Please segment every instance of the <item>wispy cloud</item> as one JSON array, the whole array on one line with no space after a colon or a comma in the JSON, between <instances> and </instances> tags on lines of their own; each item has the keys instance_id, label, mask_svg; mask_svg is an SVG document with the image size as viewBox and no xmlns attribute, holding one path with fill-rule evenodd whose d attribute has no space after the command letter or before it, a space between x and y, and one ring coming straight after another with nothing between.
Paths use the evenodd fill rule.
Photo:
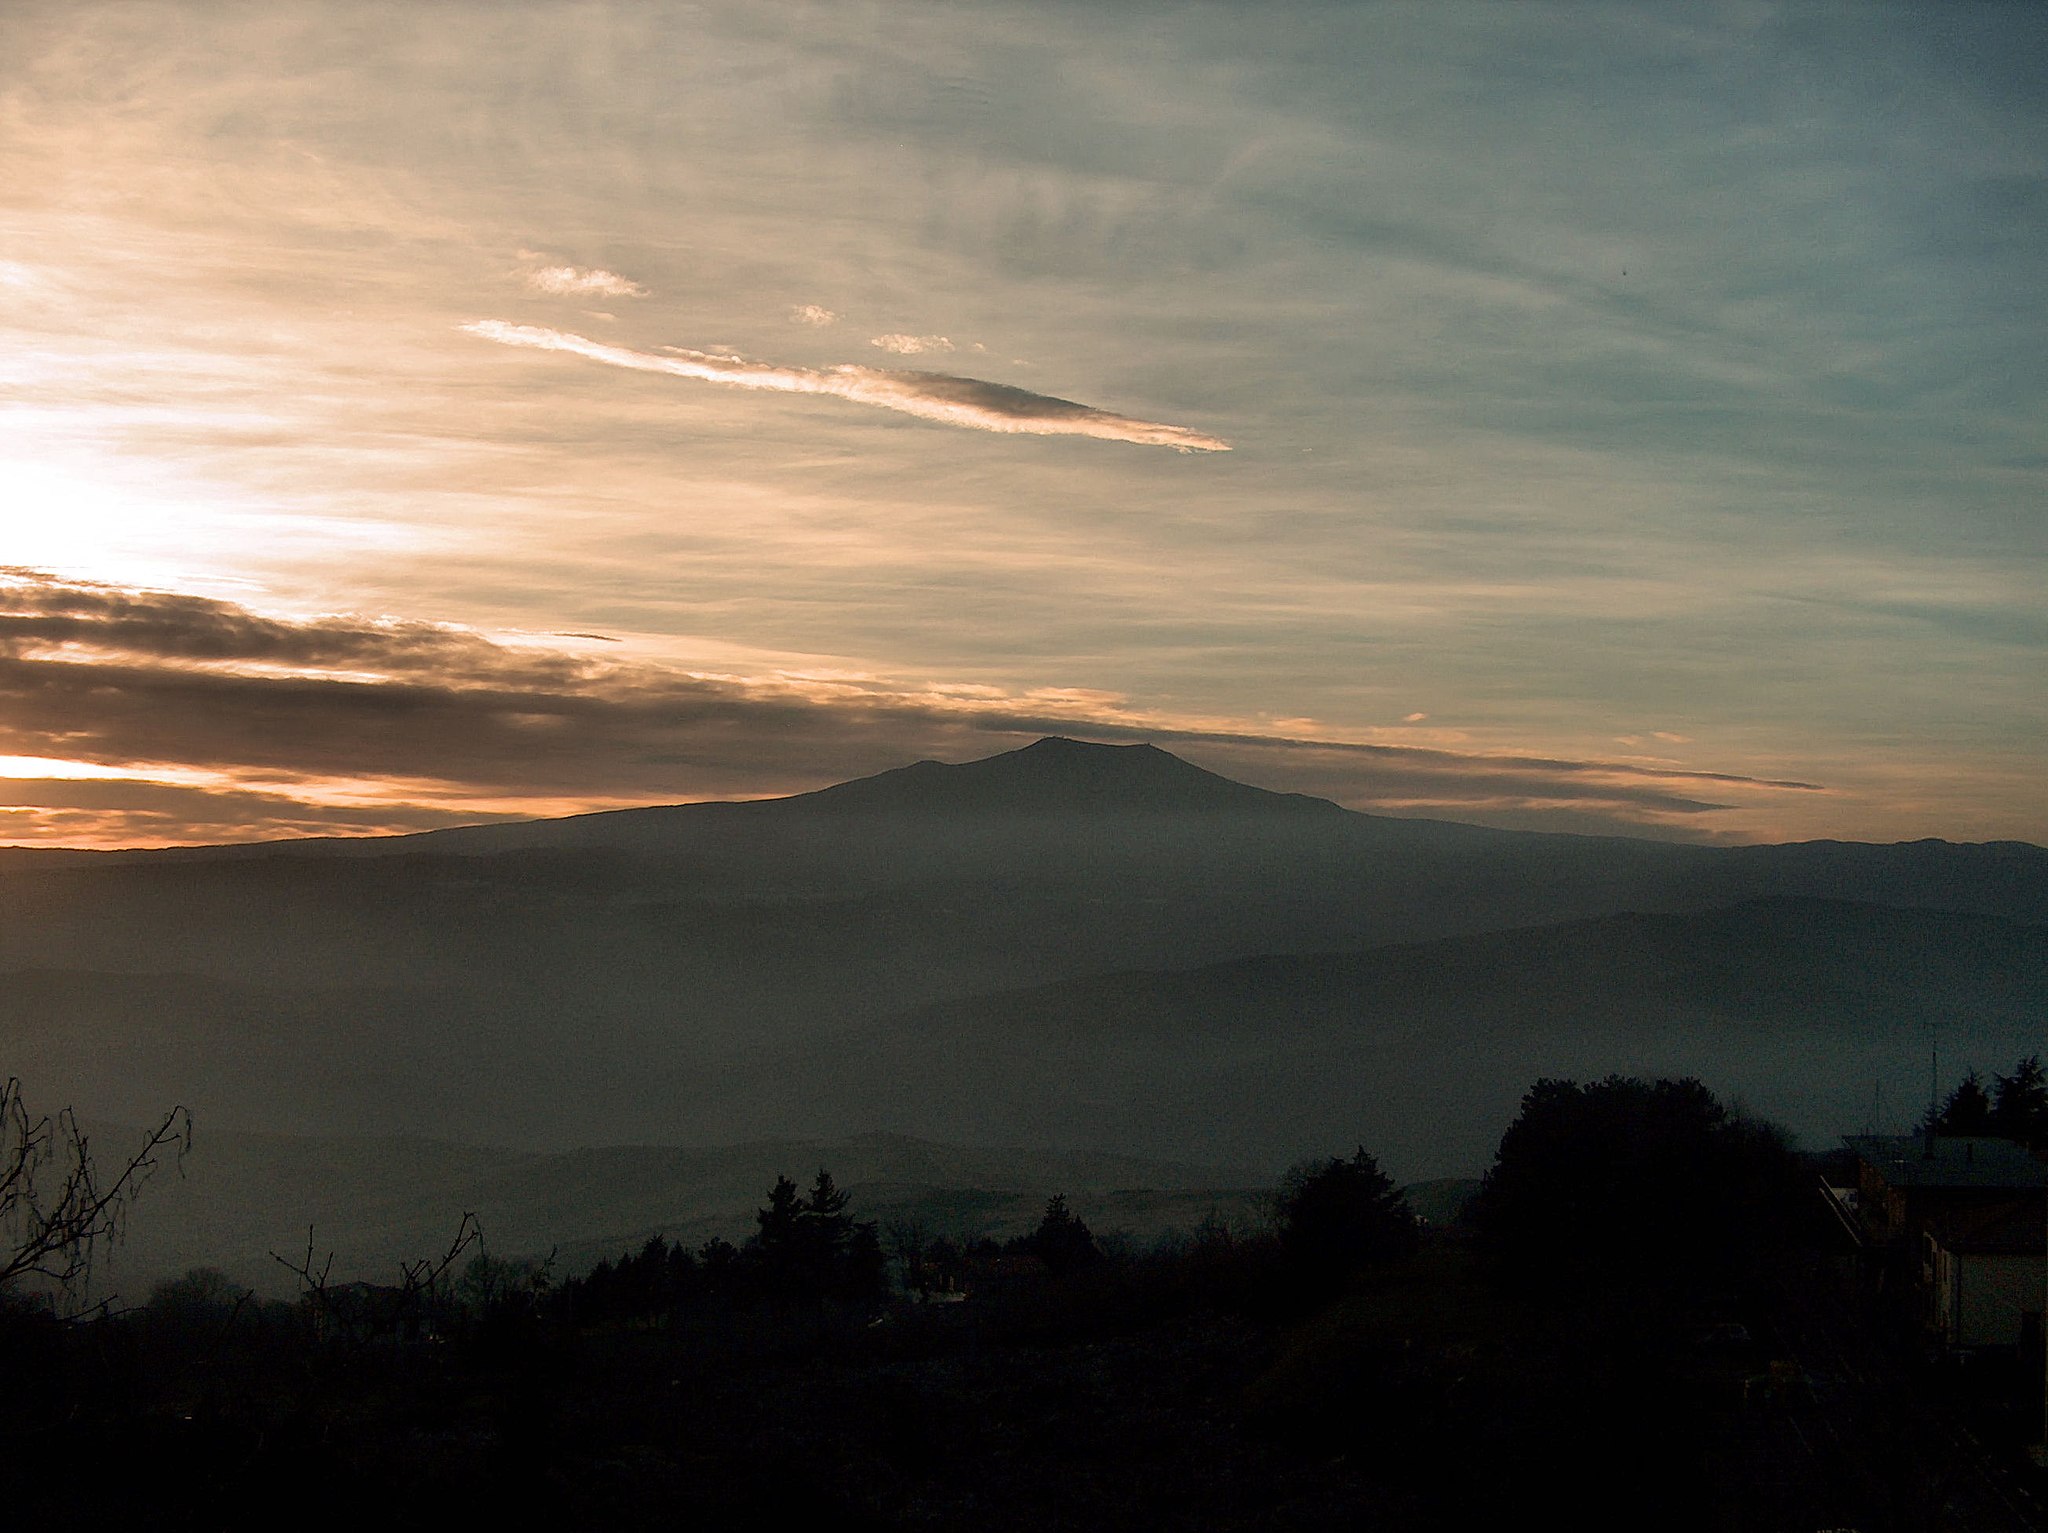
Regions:
<instances>
[{"instance_id":1,"label":"wispy cloud","mask_svg":"<svg viewBox=\"0 0 2048 1533\"><path fill-rule=\"evenodd\" d=\"M1143 420L993 382L936 373L871 368L849 364L823 369L807 369L671 347L658 355L601 343L569 332L486 319L459 327L467 332L502 344L571 353L618 367L777 392L833 396L946 424L1001 433L1072 435L1194 451L1229 451L1230 443L1185 427Z\"/></svg>"},{"instance_id":2,"label":"wispy cloud","mask_svg":"<svg viewBox=\"0 0 2048 1533\"><path fill-rule=\"evenodd\" d=\"M793 307L790 311L790 318L795 322L817 327L830 326L838 320L839 315L831 310L816 304L806 304Z\"/></svg>"},{"instance_id":3,"label":"wispy cloud","mask_svg":"<svg viewBox=\"0 0 2048 1533\"><path fill-rule=\"evenodd\" d=\"M902 333L891 333L871 338L870 345L900 355L913 355L930 352L950 352L956 349L950 338L939 335L913 335Z\"/></svg>"},{"instance_id":4,"label":"wispy cloud","mask_svg":"<svg viewBox=\"0 0 2048 1533\"><path fill-rule=\"evenodd\" d=\"M648 290L640 284L617 273L600 268L581 268L569 265L548 265L526 272L526 284L535 291L557 296L585 298L590 297L646 297Z\"/></svg>"},{"instance_id":5,"label":"wispy cloud","mask_svg":"<svg viewBox=\"0 0 2048 1533\"><path fill-rule=\"evenodd\" d=\"M928 755L964 760L1050 734L1155 742L1247 779L1407 813L1576 814L1595 827L1681 833L1734 802L1812 790L1811 784L1633 763L1455 751L1222 730L1139 711L1115 695L1055 689L1016 693L980 685L913 684L851 674L718 675L498 641L465 628L341 615L299 621L264 615L229 601L0 570L0 738L37 763L4 787L21 812L0 817L0 836L101 842L120 835L86 825L92 812L137 840L219 839L226 823L241 837L301 833L316 824L367 829L422 827L525 802L533 813L807 789ZM208 810L203 793L232 795Z\"/></svg>"}]
</instances>

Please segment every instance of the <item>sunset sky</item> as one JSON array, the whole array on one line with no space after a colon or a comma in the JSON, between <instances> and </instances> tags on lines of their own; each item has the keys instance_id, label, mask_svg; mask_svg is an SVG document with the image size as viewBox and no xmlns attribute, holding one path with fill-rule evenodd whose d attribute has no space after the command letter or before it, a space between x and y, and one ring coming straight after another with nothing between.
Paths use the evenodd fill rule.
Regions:
<instances>
[{"instance_id":1,"label":"sunset sky","mask_svg":"<svg viewBox=\"0 0 2048 1533\"><path fill-rule=\"evenodd\" d=\"M2043 524L2048 465L2048 7L2030 6L706 3L9 4L0 16L0 843L136 845L408 830L502 816L799 791L927 756L963 761L1053 733L1155 744L1241 779L1398 814L1691 839L2048 839L2048 633Z\"/></svg>"}]
</instances>

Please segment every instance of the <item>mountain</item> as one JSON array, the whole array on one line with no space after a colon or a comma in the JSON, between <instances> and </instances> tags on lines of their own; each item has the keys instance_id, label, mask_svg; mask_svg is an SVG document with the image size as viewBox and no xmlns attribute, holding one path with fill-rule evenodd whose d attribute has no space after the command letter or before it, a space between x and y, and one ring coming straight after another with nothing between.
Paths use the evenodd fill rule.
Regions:
<instances>
[{"instance_id":1,"label":"mountain","mask_svg":"<svg viewBox=\"0 0 2048 1533\"><path fill-rule=\"evenodd\" d=\"M784 801L790 810L816 814L959 815L1318 815L1326 818L1346 812L1327 800L1259 789L1216 775L1148 744L1112 746L1049 736L1017 751L958 765L928 760Z\"/></svg>"},{"instance_id":2,"label":"mountain","mask_svg":"<svg viewBox=\"0 0 2048 1533\"><path fill-rule=\"evenodd\" d=\"M181 1098L212 1128L299 1134L423 1134L537 1150L623 1142L723 1141L823 1132L900 1128L954 1141L1061 1142L1216 1162L1266 1164L1355 1132L1313 1067L1315 1034L1347 1070L1373 1047L1405 1081L1485 1076L1487 1091L1442 1106L1458 1148L1403 1172L1461 1174L1498 1124L1500 1079L1553 1057L1539 1049L1467 1058L1523 992L1542 998L1533 1038L1556 1039L1574 1011L1610 1019L1572 1066L1603 1072L1649 1056L1632 1045L1679 1017L1690 1037L1722 1015L1682 989L1642 989L1641 960L1659 926L1744 908L1742 935L1707 945L1731 971L1763 975L1751 1008L1818 1053L1767 1058L1837 1094L1869 1091L1860 1027L1892 1049L1895 1012L1838 1010L1846 1048L1829 1055L1804 1017L1803 970L1760 960L1809 924L1813 897L1898 911L1916 933L1958 916L2019 925L2048 920L2048 852L2018 844L1719 848L1503 831L1374 816L1228 781L1155 749L1048 741L978 763L917 765L791 799L636 810L374 841L0 860L0 1067L29 1079L38 1097L130 1121ZM1099 1054L1100 1031L980 1030L1002 995L1073 984L1076 1019L1183 982L1126 976L1200 970L1227 993L1213 965L1308 963L1329 995L1350 995L1337 954L1378 965L1395 945L1459 955L1410 976L1411 999L1372 1002L1393 1023L1369 1033L1304 1002L1311 1034L1286 1034L1268 1070L1248 1034L1196 1029L1184 1058L1142 1028L1127 1053ZM1967 963L1951 988L1898 992L1988 1036L2004 1037L1996 985L2020 948L1973 946L1944 927ZM1558 940L1528 933L1592 922L1611 958L1557 958L1558 989L1509 959ZM1829 985L1881 970L1884 948L1836 934ZM1215 1050L1259 1089L1237 1100L1228 1070L1198 1093L1183 1089ZM1290 1070L1331 1105L1320 1119L1290 1117ZM1492 1021L1469 1036L1436 996L1460 997ZM1482 995L1469 987L1504 967L1518 978ZM1941 944L1917 943L1935 975Z\"/></svg>"},{"instance_id":3,"label":"mountain","mask_svg":"<svg viewBox=\"0 0 2048 1533\"><path fill-rule=\"evenodd\" d=\"M1497 830L1444 821L1364 814L1306 795L1270 792L1214 774L1150 745L1112 746L1055 737L963 765L926 761L788 798L649 807L382 837L317 839L109 853L0 849L0 874L175 863L406 858L434 878L428 858L463 858L464 876L493 884L647 880L691 899L858 897L921 885L1021 878L1038 887L1079 881L1125 890L1131 878L1163 885L1237 879L1240 894L1296 892L1287 915L1311 924L1265 945L1303 951L1353 940L1389 940L1629 908L1701 908L1778 894L1801 894L2048 920L2048 850L2022 842L1802 843L1724 848L1632 838ZM609 854L613 862L545 861L542 854ZM507 874L485 859L527 857ZM1334 923L1316 917L1334 903L1345 911Z\"/></svg>"},{"instance_id":4,"label":"mountain","mask_svg":"<svg viewBox=\"0 0 2048 1533\"><path fill-rule=\"evenodd\" d=\"M1114 746L1048 736L1017 750L957 765L928 760L802 794L773 799L709 802L596 812L554 819L459 827L390 837L328 838L108 854L36 852L50 859L217 860L272 856L361 857L430 854L488 855L535 850L605 850L638 855L714 852L734 840L771 842L790 830L828 844L865 821L884 823L897 835L925 830L944 837L977 820L1010 827L1022 821L1040 834L1056 834L1063 823L1095 824L1111 818L1142 823L1174 818L1267 820L1284 816L1363 819L1326 800L1260 789L1214 774L1150 745ZM1483 836L1494 833L1446 824L1444 829Z\"/></svg>"}]
</instances>

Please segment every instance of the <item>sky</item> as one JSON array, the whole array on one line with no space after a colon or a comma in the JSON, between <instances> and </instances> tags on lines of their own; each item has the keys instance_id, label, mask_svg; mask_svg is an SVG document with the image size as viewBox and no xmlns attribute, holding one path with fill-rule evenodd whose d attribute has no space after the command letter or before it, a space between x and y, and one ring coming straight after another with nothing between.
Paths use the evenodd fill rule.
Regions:
<instances>
[{"instance_id":1,"label":"sky","mask_svg":"<svg viewBox=\"0 0 2048 1533\"><path fill-rule=\"evenodd\" d=\"M796 792L925 757L971 760L1050 734L1159 745L1225 774L1378 812L1686 840L2046 840L2048 364L2048 9L2026 6L876 3L11 3L0 9L0 843L112 847L395 832L511 816Z\"/></svg>"}]
</instances>

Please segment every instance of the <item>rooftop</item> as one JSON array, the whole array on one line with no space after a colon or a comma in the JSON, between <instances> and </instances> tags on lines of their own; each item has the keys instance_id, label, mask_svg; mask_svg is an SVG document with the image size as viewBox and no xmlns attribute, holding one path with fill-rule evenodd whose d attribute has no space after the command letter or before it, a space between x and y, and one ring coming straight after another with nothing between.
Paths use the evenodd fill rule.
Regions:
<instances>
[{"instance_id":1,"label":"rooftop","mask_svg":"<svg viewBox=\"0 0 2048 1533\"><path fill-rule=\"evenodd\" d=\"M1897 1187L2015 1189L2048 1187L2048 1164L2017 1143L1995 1137L1935 1136L1933 1157L1928 1157L1928 1140L1920 1135L1893 1136L1844 1136L1849 1149L1879 1172L1889 1184Z\"/></svg>"}]
</instances>

